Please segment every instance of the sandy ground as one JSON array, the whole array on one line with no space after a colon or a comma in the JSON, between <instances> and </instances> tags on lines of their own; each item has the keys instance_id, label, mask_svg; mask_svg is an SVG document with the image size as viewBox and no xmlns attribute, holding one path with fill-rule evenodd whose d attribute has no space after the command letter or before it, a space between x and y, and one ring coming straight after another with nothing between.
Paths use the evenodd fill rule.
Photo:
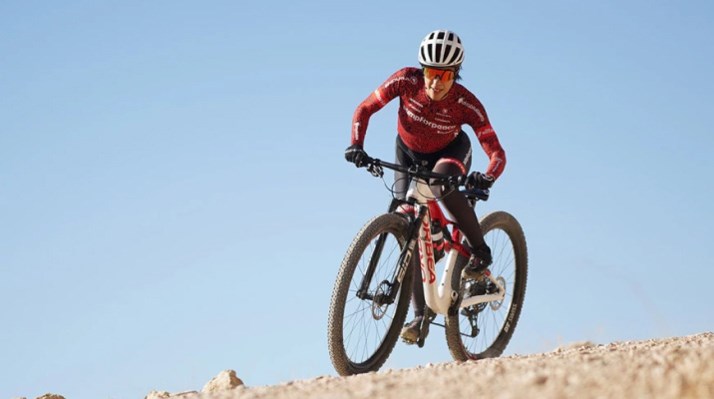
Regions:
<instances>
[{"instance_id":1,"label":"sandy ground","mask_svg":"<svg viewBox=\"0 0 714 399\"><path fill-rule=\"evenodd\" d=\"M250 382L233 390L220 393L186 396L200 399L315 398L378 398L382 399L451 398L651 398L714 398L714 333L704 333L685 337L631 342L617 342L605 345L596 345L586 342L567 346L548 353L524 356L514 356L482 360L474 362L433 364L412 369L393 370L348 377L324 376L309 380L294 381L274 386L250 387Z\"/></svg>"}]
</instances>

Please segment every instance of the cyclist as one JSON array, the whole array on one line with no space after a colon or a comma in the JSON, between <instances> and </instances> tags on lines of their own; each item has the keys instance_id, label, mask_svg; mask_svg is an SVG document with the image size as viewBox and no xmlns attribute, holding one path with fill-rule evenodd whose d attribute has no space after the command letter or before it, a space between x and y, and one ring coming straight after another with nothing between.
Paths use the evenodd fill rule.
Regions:
<instances>
[{"instance_id":1,"label":"cyclist","mask_svg":"<svg viewBox=\"0 0 714 399\"><path fill-rule=\"evenodd\" d=\"M490 188L503 171L506 161L505 153L492 127L482 104L470 91L456 81L461 80L460 71L464 56L464 48L458 34L448 30L435 30L427 35L420 44L418 58L421 68L406 67L394 73L359 105L354 113L350 146L345 151L345 158L359 167L365 166L366 153L363 148L369 117L398 96L400 100L396 144L396 163L410 167L417 163L430 168L433 172L454 175L465 175L470 170L472 149L470 140L461 125L467 124L472 128L479 143L489 158L489 163L484 173L475 172L469 175L469 181L478 188ZM457 190L445 193L441 185L431 184L432 193L436 198L440 198L445 208L463 233L470 247L472 255L464 271L465 277L476 277L492 263L491 250L485 242L478 220L466 197ZM425 303L420 269L414 266L413 305L415 318L402 329L401 336L408 343L416 342L425 311ZM395 172L395 196L404 200L410 183L404 173Z\"/></svg>"}]
</instances>

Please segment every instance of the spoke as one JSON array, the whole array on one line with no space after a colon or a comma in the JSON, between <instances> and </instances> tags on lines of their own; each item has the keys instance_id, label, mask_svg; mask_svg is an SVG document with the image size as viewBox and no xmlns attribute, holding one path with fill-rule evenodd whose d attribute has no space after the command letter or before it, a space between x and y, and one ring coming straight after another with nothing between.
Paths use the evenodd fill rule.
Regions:
<instances>
[{"instance_id":1,"label":"spoke","mask_svg":"<svg viewBox=\"0 0 714 399\"><path fill-rule=\"evenodd\" d=\"M486 236L492 250L494 262L490 269L494 277L503 279L505 294L497 310L491 308L492 303L484 304L485 308L476 315L476 325L480 333L475 337L471 337L471 326L468 316L458 315L459 329L464 347L472 354L479 354L491 347L500 334L511 308L514 298L515 280L517 276L515 252L511 239L507 232L498 227L487 232Z\"/></svg>"},{"instance_id":2,"label":"spoke","mask_svg":"<svg viewBox=\"0 0 714 399\"><path fill-rule=\"evenodd\" d=\"M374 309L379 318L375 319L372 312L375 305L371 300L357 298L356 294L360 288L365 275L376 250L377 235L370 242L357 263L346 299L343 320L343 345L351 362L362 363L371 358L381 346L386 335L393 323L398 301L390 305L384 305L379 309ZM375 259L376 263L372 279L368 284L367 291L370 295L376 295L385 280L389 280L391 275L395 273L398 256L402 251L398 241L394 235L386 232L386 238L379 259Z\"/></svg>"}]
</instances>

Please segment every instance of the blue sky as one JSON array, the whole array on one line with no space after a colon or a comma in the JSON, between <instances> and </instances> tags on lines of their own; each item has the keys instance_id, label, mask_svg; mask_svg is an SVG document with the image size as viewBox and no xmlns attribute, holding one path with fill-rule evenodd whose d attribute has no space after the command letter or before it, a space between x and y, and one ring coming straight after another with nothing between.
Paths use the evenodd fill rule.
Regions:
<instances>
[{"instance_id":1,"label":"blue sky","mask_svg":"<svg viewBox=\"0 0 714 399\"><path fill-rule=\"evenodd\" d=\"M435 8L434 2L267 2L209 2L5 1L0 3L0 318L0 397L35 397L50 391L74 398L138 398L154 389L173 391L197 389L223 369L234 369L247 385L264 385L334 374L326 348L327 307L338 265L354 234L368 218L385 210L390 196L381 182L343 161L355 106L399 67L416 65L417 44L428 31L447 27L459 33L467 49L462 81L484 104L509 158L506 170L478 214L504 208L516 216L524 227L530 250L530 278L523 314L506 354L525 354L551 350L561 343L588 340L598 343L700 333L713 330L711 238L713 234L711 106L714 102L712 3L699 1L504 2L451 2ZM386 366L399 368L451 360L441 331L434 328L424 349L398 345ZM397 105L393 103L372 118L365 146L371 156L392 157ZM474 169L485 168L487 159L475 157Z\"/></svg>"}]
</instances>

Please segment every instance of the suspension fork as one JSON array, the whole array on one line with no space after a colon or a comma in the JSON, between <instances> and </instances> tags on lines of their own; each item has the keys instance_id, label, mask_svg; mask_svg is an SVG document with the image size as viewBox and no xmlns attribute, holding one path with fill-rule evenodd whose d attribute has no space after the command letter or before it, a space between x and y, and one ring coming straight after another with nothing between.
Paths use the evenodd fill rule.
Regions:
<instances>
[{"instance_id":1,"label":"suspension fork","mask_svg":"<svg viewBox=\"0 0 714 399\"><path fill-rule=\"evenodd\" d=\"M383 232L378 238L371 258L367 269L364 275L359 289L355 295L361 299L372 299L368 293L369 285L376 269L376 265L381 256L386 238L387 234ZM388 209L388 213L394 212L402 201L395 198L391 202Z\"/></svg>"},{"instance_id":2,"label":"suspension fork","mask_svg":"<svg viewBox=\"0 0 714 399\"><path fill-rule=\"evenodd\" d=\"M414 255L417 254L417 243L422 222L428 211L427 207L422 206L418 208L418 213L415 219L410 223L407 235L407 242L400 255L397 268L396 268L392 277L392 284L389 295L390 303L395 300L404 276L409 270Z\"/></svg>"},{"instance_id":3,"label":"suspension fork","mask_svg":"<svg viewBox=\"0 0 714 399\"><path fill-rule=\"evenodd\" d=\"M416 246L420 224L427 211L427 207L420 207L419 214L409 225L407 233L407 241L399 256L398 265L392 276L389 296L389 304L394 302L402 280L410 265ZM386 240L387 234L383 233L378 238L371 258L368 266L356 295L361 299L372 299L368 292L370 283L372 280ZM390 212L396 210L397 206L404 201L394 199L389 208Z\"/></svg>"}]
</instances>

